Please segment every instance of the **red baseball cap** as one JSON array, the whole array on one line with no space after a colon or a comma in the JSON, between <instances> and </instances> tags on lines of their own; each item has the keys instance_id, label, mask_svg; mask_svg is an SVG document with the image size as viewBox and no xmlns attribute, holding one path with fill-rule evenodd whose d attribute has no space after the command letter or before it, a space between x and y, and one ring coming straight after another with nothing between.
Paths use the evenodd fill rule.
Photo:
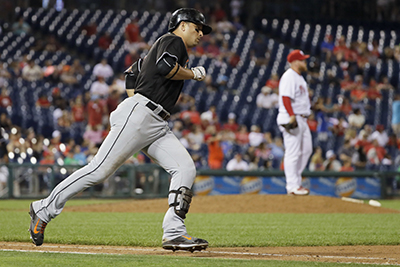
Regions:
<instances>
[{"instance_id":1,"label":"red baseball cap","mask_svg":"<svg viewBox=\"0 0 400 267\"><path fill-rule=\"evenodd\" d=\"M288 62L291 63L296 60L304 60L310 57L309 55L305 55L303 52L303 51L296 49L298 50L294 50L288 54L287 59Z\"/></svg>"}]
</instances>

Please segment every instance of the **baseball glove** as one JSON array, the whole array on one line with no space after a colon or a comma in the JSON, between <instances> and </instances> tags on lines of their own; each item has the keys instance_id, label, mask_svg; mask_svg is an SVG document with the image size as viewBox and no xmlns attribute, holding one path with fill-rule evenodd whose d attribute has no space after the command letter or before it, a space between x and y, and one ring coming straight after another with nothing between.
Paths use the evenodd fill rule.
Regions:
<instances>
[{"instance_id":1,"label":"baseball glove","mask_svg":"<svg viewBox=\"0 0 400 267\"><path fill-rule=\"evenodd\" d=\"M286 129L286 131L291 131L289 130L294 129L298 127L298 125L296 121L292 122L294 123L290 123L282 124L280 125Z\"/></svg>"}]
</instances>

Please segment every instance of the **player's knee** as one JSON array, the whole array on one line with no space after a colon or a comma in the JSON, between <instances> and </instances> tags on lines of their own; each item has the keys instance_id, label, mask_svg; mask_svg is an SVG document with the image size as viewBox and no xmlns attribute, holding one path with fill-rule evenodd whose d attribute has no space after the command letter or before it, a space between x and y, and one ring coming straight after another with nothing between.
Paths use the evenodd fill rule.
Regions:
<instances>
[{"instance_id":1,"label":"player's knee","mask_svg":"<svg viewBox=\"0 0 400 267\"><path fill-rule=\"evenodd\" d=\"M191 184L194 182L196 175L196 169L194 163L190 163L188 164L182 164L177 168L173 171L171 172L172 176L172 179L184 179L186 184L190 185Z\"/></svg>"},{"instance_id":2,"label":"player's knee","mask_svg":"<svg viewBox=\"0 0 400 267\"><path fill-rule=\"evenodd\" d=\"M195 166L193 162L189 162L191 163L187 163L185 167L184 165L181 169L182 174L186 177L189 177L194 179L196 175L196 170Z\"/></svg>"},{"instance_id":3,"label":"player's knee","mask_svg":"<svg viewBox=\"0 0 400 267\"><path fill-rule=\"evenodd\" d=\"M305 155L311 156L311 155L313 151L311 144L310 146L306 146L304 152Z\"/></svg>"}]
</instances>

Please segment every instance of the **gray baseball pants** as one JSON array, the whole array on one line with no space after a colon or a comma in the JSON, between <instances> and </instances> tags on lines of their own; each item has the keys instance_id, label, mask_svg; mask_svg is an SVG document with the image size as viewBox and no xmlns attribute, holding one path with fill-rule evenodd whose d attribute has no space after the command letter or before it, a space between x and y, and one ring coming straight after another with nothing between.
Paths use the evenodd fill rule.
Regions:
<instances>
[{"instance_id":1,"label":"gray baseball pants","mask_svg":"<svg viewBox=\"0 0 400 267\"><path fill-rule=\"evenodd\" d=\"M163 108L159 105L154 111L145 106L150 100L140 94L136 94L124 100L110 116L111 129L92 161L87 165L73 173L56 186L47 198L33 202L33 208L39 218L47 222L59 215L63 209L66 202L84 189L102 182L112 175L129 157L141 150L172 175L170 190L176 190L182 186L191 188L195 178L196 170L190 155L174 134L170 130L167 122L156 114ZM167 211L163 223L163 239L172 239L178 236L187 234L183 219L176 215L172 206ZM168 200L169 204L174 203L175 193L170 193Z\"/></svg>"}]
</instances>

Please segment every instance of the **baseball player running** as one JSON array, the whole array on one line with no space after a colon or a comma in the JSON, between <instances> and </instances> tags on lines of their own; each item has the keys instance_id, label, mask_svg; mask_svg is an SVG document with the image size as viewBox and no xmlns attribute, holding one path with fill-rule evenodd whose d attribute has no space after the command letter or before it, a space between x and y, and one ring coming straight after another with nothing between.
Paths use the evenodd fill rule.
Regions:
<instances>
[{"instance_id":1,"label":"baseball player running","mask_svg":"<svg viewBox=\"0 0 400 267\"><path fill-rule=\"evenodd\" d=\"M310 108L311 108L307 84L301 73L307 70L307 66L306 59L310 57L299 50L294 50L287 56L287 60L290 64L290 68L282 75L279 85L279 113L277 117L277 123L283 135L285 149L284 162L284 169L287 185L286 184L287 193L293 195L309 195L309 190L301 186L302 177L301 175L307 164L309 158L312 152L312 137L307 122L307 118L310 114Z\"/></svg>"},{"instance_id":2,"label":"baseball player running","mask_svg":"<svg viewBox=\"0 0 400 267\"><path fill-rule=\"evenodd\" d=\"M208 245L208 241L188 235L184 222L189 209L193 194L191 188L195 178L196 172L195 166L188 152L170 130L167 121L170 117L170 113L180 94L185 80L193 79L199 81L204 80L206 73L204 67L200 66L189 69L187 49L194 47L199 43L202 36L211 32L212 28L206 24L204 15L195 9L187 8L182 8L175 11L170 18L168 33L160 37L154 44L145 58L134 63L126 72L126 85L128 98L124 100L110 116L111 129L96 155L90 163L72 174L55 187L48 197L31 203L30 208L31 221L29 230L33 243L38 246L43 244L45 226L54 218L61 213L66 202L80 192L89 187L102 182L109 177L131 156L141 150L172 175L168 200L169 206L163 221L163 248L174 250L187 250L191 251L206 249Z\"/></svg>"}]
</instances>

